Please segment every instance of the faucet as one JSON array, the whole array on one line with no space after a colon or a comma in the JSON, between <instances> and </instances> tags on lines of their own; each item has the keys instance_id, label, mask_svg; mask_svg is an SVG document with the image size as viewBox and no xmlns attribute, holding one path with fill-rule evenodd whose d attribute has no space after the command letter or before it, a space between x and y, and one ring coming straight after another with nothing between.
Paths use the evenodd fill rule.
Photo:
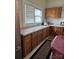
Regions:
<instances>
[{"instance_id":1,"label":"faucet","mask_svg":"<svg viewBox=\"0 0 79 59\"><path fill-rule=\"evenodd\" d=\"M60 25L64 25L64 22L62 21L61 20Z\"/></svg>"}]
</instances>

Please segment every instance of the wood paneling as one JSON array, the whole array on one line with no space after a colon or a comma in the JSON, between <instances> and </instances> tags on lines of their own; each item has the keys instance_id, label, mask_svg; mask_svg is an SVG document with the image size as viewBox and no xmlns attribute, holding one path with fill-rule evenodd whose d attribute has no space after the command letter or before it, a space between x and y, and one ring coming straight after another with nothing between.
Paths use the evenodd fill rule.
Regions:
<instances>
[{"instance_id":1,"label":"wood paneling","mask_svg":"<svg viewBox=\"0 0 79 59\"><path fill-rule=\"evenodd\" d=\"M15 0L15 59L22 59L22 52L21 47L21 43L20 30L20 9L21 5L20 7L21 0Z\"/></svg>"},{"instance_id":2,"label":"wood paneling","mask_svg":"<svg viewBox=\"0 0 79 59\"><path fill-rule=\"evenodd\" d=\"M20 37L20 19L19 14L20 16L18 9L19 11L20 6L19 5L20 1L18 0L14 0L16 1L15 5L16 3L15 10L15 46L16 48L19 44L20 45L21 42Z\"/></svg>"}]
</instances>

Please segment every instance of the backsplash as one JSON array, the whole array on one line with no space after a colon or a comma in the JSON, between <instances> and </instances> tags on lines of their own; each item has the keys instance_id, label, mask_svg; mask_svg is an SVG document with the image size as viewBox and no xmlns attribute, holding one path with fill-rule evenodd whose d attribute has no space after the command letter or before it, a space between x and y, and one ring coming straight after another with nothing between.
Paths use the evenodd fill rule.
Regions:
<instances>
[{"instance_id":1,"label":"backsplash","mask_svg":"<svg viewBox=\"0 0 79 59\"><path fill-rule=\"evenodd\" d=\"M49 18L48 17L47 22L51 25L64 25L64 18L57 19Z\"/></svg>"}]
</instances>

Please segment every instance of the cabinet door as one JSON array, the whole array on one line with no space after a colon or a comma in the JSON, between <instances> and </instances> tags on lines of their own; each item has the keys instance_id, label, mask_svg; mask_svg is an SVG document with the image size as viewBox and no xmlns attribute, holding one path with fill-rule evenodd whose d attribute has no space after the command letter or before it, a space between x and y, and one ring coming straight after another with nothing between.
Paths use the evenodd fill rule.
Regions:
<instances>
[{"instance_id":1,"label":"cabinet door","mask_svg":"<svg viewBox=\"0 0 79 59\"><path fill-rule=\"evenodd\" d=\"M23 43L23 55L24 57L28 55L27 54L31 52L31 36L29 35L25 37L24 36Z\"/></svg>"},{"instance_id":2,"label":"cabinet door","mask_svg":"<svg viewBox=\"0 0 79 59\"><path fill-rule=\"evenodd\" d=\"M52 9L50 8L46 8L45 13L45 18L50 17L52 17L51 13L52 15Z\"/></svg>"},{"instance_id":3,"label":"cabinet door","mask_svg":"<svg viewBox=\"0 0 79 59\"><path fill-rule=\"evenodd\" d=\"M45 31L45 38L49 36L49 28L46 28Z\"/></svg>"},{"instance_id":4,"label":"cabinet door","mask_svg":"<svg viewBox=\"0 0 79 59\"><path fill-rule=\"evenodd\" d=\"M51 8L51 12L52 10L51 15L52 18L56 18L56 14L57 10L56 8Z\"/></svg>"},{"instance_id":5,"label":"cabinet door","mask_svg":"<svg viewBox=\"0 0 79 59\"><path fill-rule=\"evenodd\" d=\"M32 49L34 49L38 44L38 36L37 32L33 32L35 33L32 33Z\"/></svg>"},{"instance_id":6,"label":"cabinet door","mask_svg":"<svg viewBox=\"0 0 79 59\"><path fill-rule=\"evenodd\" d=\"M51 35L49 33L49 26L47 29L47 36Z\"/></svg>"},{"instance_id":7,"label":"cabinet door","mask_svg":"<svg viewBox=\"0 0 79 59\"><path fill-rule=\"evenodd\" d=\"M45 15L46 18L50 17L55 18L56 16L56 8L47 8L45 14Z\"/></svg>"},{"instance_id":8,"label":"cabinet door","mask_svg":"<svg viewBox=\"0 0 79 59\"><path fill-rule=\"evenodd\" d=\"M57 35L64 35L64 27L54 27L54 34Z\"/></svg>"},{"instance_id":9,"label":"cabinet door","mask_svg":"<svg viewBox=\"0 0 79 59\"><path fill-rule=\"evenodd\" d=\"M40 44L43 38L42 37L42 30L41 30L39 31L38 32L38 44Z\"/></svg>"},{"instance_id":10,"label":"cabinet door","mask_svg":"<svg viewBox=\"0 0 79 59\"><path fill-rule=\"evenodd\" d=\"M60 28L61 32L61 35L64 35L64 27L62 27Z\"/></svg>"},{"instance_id":11,"label":"cabinet door","mask_svg":"<svg viewBox=\"0 0 79 59\"><path fill-rule=\"evenodd\" d=\"M49 17L51 13L51 9L50 8L46 10L47 14L48 18Z\"/></svg>"},{"instance_id":12,"label":"cabinet door","mask_svg":"<svg viewBox=\"0 0 79 59\"><path fill-rule=\"evenodd\" d=\"M45 18L51 17L54 18L61 18L62 7L56 7L52 8L47 8L45 12Z\"/></svg>"},{"instance_id":13,"label":"cabinet door","mask_svg":"<svg viewBox=\"0 0 79 59\"><path fill-rule=\"evenodd\" d=\"M60 27L56 27L55 29L55 33L58 35L62 34L61 33L61 31Z\"/></svg>"},{"instance_id":14,"label":"cabinet door","mask_svg":"<svg viewBox=\"0 0 79 59\"><path fill-rule=\"evenodd\" d=\"M45 29L47 28L43 29L43 39L45 39L47 35L47 29Z\"/></svg>"},{"instance_id":15,"label":"cabinet door","mask_svg":"<svg viewBox=\"0 0 79 59\"><path fill-rule=\"evenodd\" d=\"M61 18L62 8L63 7L58 7L57 10L57 18Z\"/></svg>"},{"instance_id":16,"label":"cabinet door","mask_svg":"<svg viewBox=\"0 0 79 59\"><path fill-rule=\"evenodd\" d=\"M59 29L56 27L51 26L51 32L52 36L55 36L59 34L60 29Z\"/></svg>"}]
</instances>

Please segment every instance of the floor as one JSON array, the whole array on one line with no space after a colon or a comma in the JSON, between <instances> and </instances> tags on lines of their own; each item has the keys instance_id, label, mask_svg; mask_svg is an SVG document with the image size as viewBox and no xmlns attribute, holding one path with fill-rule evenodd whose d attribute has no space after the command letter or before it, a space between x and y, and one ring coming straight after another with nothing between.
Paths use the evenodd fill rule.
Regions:
<instances>
[{"instance_id":1,"label":"floor","mask_svg":"<svg viewBox=\"0 0 79 59\"><path fill-rule=\"evenodd\" d=\"M34 56L29 59L47 59L47 56L49 52L50 48L51 41L50 40L46 40L42 46L40 48L35 54L36 55L32 55Z\"/></svg>"}]
</instances>

